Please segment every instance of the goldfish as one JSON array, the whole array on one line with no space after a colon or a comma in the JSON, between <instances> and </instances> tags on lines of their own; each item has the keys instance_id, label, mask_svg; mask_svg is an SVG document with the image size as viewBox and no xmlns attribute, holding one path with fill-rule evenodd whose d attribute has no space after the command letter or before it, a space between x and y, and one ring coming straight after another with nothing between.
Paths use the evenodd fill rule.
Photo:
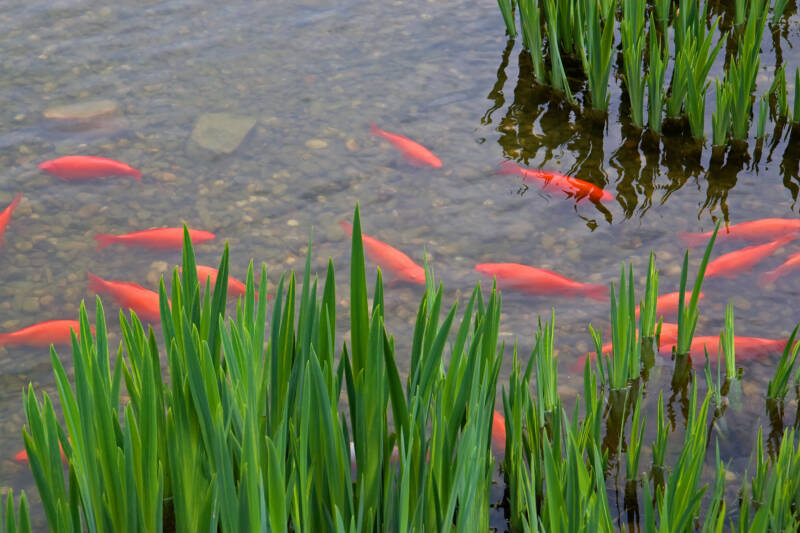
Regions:
<instances>
[{"instance_id":1,"label":"goldfish","mask_svg":"<svg viewBox=\"0 0 800 533\"><path fill-rule=\"evenodd\" d=\"M773 253L780 248L799 236L796 234L788 234L776 240L765 244L746 247L736 251L725 254L710 262L707 266L705 274L706 278L717 276L732 278L736 276L741 271L749 269L759 262Z\"/></svg>"},{"instance_id":2,"label":"goldfish","mask_svg":"<svg viewBox=\"0 0 800 533\"><path fill-rule=\"evenodd\" d=\"M129 246L136 246L157 249L181 249L183 245L183 228L154 228L152 229L120 235L100 234L95 235L94 239L98 242L97 248L98 250L115 243L119 243ZM209 241L215 238L214 234L210 232L199 230L189 229L189 234L193 244L198 244Z\"/></svg>"},{"instance_id":3,"label":"goldfish","mask_svg":"<svg viewBox=\"0 0 800 533\"><path fill-rule=\"evenodd\" d=\"M367 255L384 270L392 274L394 278L388 282L390 285L400 281L425 285L425 273L424 268L415 263L414 261L401 251L368 235L362 234L363 245ZM352 224L341 220L339 224L348 234L352 235Z\"/></svg>"},{"instance_id":4,"label":"goldfish","mask_svg":"<svg viewBox=\"0 0 800 533\"><path fill-rule=\"evenodd\" d=\"M103 178L110 176L130 176L141 183L141 172L124 163L111 159L100 157L75 155L71 155L44 162L38 165L41 170L65 180L73 180Z\"/></svg>"},{"instance_id":5,"label":"goldfish","mask_svg":"<svg viewBox=\"0 0 800 533\"><path fill-rule=\"evenodd\" d=\"M494 448L498 450L505 450L506 440L505 420L502 414L494 409L493 414L491 430L491 442Z\"/></svg>"},{"instance_id":6,"label":"goldfish","mask_svg":"<svg viewBox=\"0 0 800 533\"><path fill-rule=\"evenodd\" d=\"M402 135L387 132L381 129L373 122L370 122L371 132L374 136L384 138L394 146L405 158L409 163L417 165L428 165L437 168L442 168L441 160L429 150L420 144Z\"/></svg>"},{"instance_id":7,"label":"goldfish","mask_svg":"<svg viewBox=\"0 0 800 533\"><path fill-rule=\"evenodd\" d=\"M55 320L37 323L13 332L0 334L0 345L20 345L36 347L49 347L51 344L56 345L63 345L71 343L70 331L73 329L78 336L80 331L80 325L78 321L72 320Z\"/></svg>"},{"instance_id":8,"label":"goldfish","mask_svg":"<svg viewBox=\"0 0 800 533\"><path fill-rule=\"evenodd\" d=\"M112 297L121 307L134 311L140 319L152 322L160 322L160 310L158 293L131 282L105 280L88 271L89 283L89 290L102 294L106 294Z\"/></svg>"},{"instance_id":9,"label":"goldfish","mask_svg":"<svg viewBox=\"0 0 800 533\"><path fill-rule=\"evenodd\" d=\"M793 270L800 268L800 252L792 254L784 263L774 270L766 272L759 277L758 283L762 286L772 283L779 278Z\"/></svg>"},{"instance_id":10,"label":"goldfish","mask_svg":"<svg viewBox=\"0 0 800 533\"><path fill-rule=\"evenodd\" d=\"M773 339L739 336L734 336L734 348L737 361L748 361L763 357L771 353L781 352L789 339ZM705 349L708 353L710 363L717 363L719 356L719 336L697 336L692 339L690 354L694 366L701 366L705 364ZM662 344L658 353L663 356L670 356L676 341L670 343Z\"/></svg>"},{"instance_id":11,"label":"goldfish","mask_svg":"<svg viewBox=\"0 0 800 533\"><path fill-rule=\"evenodd\" d=\"M197 274L200 284L204 285L207 278L213 287L216 282L218 274L218 270L209 266L197 265ZM228 297L243 297L246 292L246 284L239 280L229 275L228 278ZM267 295L268 300L273 299L272 295ZM256 289L255 293L255 297L258 298L258 292Z\"/></svg>"},{"instance_id":12,"label":"goldfish","mask_svg":"<svg viewBox=\"0 0 800 533\"><path fill-rule=\"evenodd\" d=\"M12 201L0 215L0 245L3 241L3 235L7 226L8 226L11 217L14 210L19 204L21 200L22 194L21 192L16 195Z\"/></svg>"},{"instance_id":13,"label":"goldfish","mask_svg":"<svg viewBox=\"0 0 800 533\"><path fill-rule=\"evenodd\" d=\"M663 316L674 315L678 313L680 291L673 292L663 295L657 298L656 307L656 317ZM685 292L685 304L687 304L691 298L691 292ZM698 301L702 300L705 296L701 291L698 296ZM640 316L638 306L635 310L636 317Z\"/></svg>"},{"instance_id":14,"label":"goldfish","mask_svg":"<svg viewBox=\"0 0 800 533\"><path fill-rule=\"evenodd\" d=\"M524 181L535 184L543 190L552 185L566 193L568 197L573 197L579 202L587 198L593 202L605 202L614 200L613 195L601 188L589 182L553 171L526 169L509 161L504 161L500 166L497 173L503 175L521 175Z\"/></svg>"},{"instance_id":15,"label":"goldfish","mask_svg":"<svg viewBox=\"0 0 800 533\"><path fill-rule=\"evenodd\" d=\"M677 324L662 322L659 339L659 345L670 344L674 344L677 339ZM582 370L584 368L586 357L593 361L596 354L596 349L578 358L571 366L571 370L574 372ZM602 345L601 350L601 354L611 354L613 351L613 342L610 341Z\"/></svg>"},{"instance_id":16,"label":"goldfish","mask_svg":"<svg viewBox=\"0 0 800 533\"><path fill-rule=\"evenodd\" d=\"M24 449L15 454L13 459L17 462L26 464L29 463L29 458L26 450ZM60 449L62 462L67 463L67 459L63 449L59 441L59 447ZM71 442L71 441L68 437L68 441Z\"/></svg>"},{"instance_id":17,"label":"goldfish","mask_svg":"<svg viewBox=\"0 0 800 533\"><path fill-rule=\"evenodd\" d=\"M800 231L800 219L767 218L735 224L719 231L715 240L735 240L766 241L775 239L788 233ZM702 244L708 241L713 233L714 232L696 233L682 232L677 235L690 247Z\"/></svg>"},{"instance_id":18,"label":"goldfish","mask_svg":"<svg viewBox=\"0 0 800 533\"><path fill-rule=\"evenodd\" d=\"M600 284L581 283L549 270L513 263L485 263L476 265L475 270L489 277L493 277L497 279L498 286L517 290L536 295L547 295L554 294L567 297L582 295L600 301L608 301L608 288Z\"/></svg>"}]
</instances>

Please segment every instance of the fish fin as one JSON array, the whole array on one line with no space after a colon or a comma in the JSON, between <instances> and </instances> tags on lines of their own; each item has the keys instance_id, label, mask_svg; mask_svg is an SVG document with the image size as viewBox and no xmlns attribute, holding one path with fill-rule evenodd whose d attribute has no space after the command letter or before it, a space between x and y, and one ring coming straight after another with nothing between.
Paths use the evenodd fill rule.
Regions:
<instances>
[{"instance_id":1,"label":"fish fin","mask_svg":"<svg viewBox=\"0 0 800 533\"><path fill-rule=\"evenodd\" d=\"M777 269L775 270L769 271L763 274L758 278L757 282L760 287L764 287L768 285L773 283L780 275Z\"/></svg>"},{"instance_id":2,"label":"fish fin","mask_svg":"<svg viewBox=\"0 0 800 533\"><path fill-rule=\"evenodd\" d=\"M352 235L353 228L351 223L344 221L339 221L339 224L342 228L348 235Z\"/></svg>"},{"instance_id":3,"label":"fish fin","mask_svg":"<svg viewBox=\"0 0 800 533\"><path fill-rule=\"evenodd\" d=\"M500 164L494 174L503 175L516 175L520 174L520 167L514 163L506 160L500 163Z\"/></svg>"},{"instance_id":4,"label":"fish fin","mask_svg":"<svg viewBox=\"0 0 800 533\"><path fill-rule=\"evenodd\" d=\"M605 285L599 284L586 284L582 291L584 295L595 300L605 302L609 300L608 289Z\"/></svg>"},{"instance_id":5,"label":"fish fin","mask_svg":"<svg viewBox=\"0 0 800 533\"><path fill-rule=\"evenodd\" d=\"M142 183L141 175L142 175L141 171L137 169L131 167L131 174L130 174L134 179L140 183Z\"/></svg>"},{"instance_id":6,"label":"fish fin","mask_svg":"<svg viewBox=\"0 0 800 533\"><path fill-rule=\"evenodd\" d=\"M105 288L105 280L96 275L91 272L87 272L89 280L89 284L88 288L89 290L97 293L102 292Z\"/></svg>"},{"instance_id":7,"label":"fish fin","mask_svg":"<svg viewBox=\"0 0 800 533\"><path fill-rule=\"evenodd\" d=\"M379 137L383 137L384 131L379 128L375 122L371 121L370 122L370 133L375 136Z\"/></svg>"},{"instance_id":8,"label":"fish fin","mask_svg":"<svg viewBox=\"0 0 800 533\"><path fill-rule=\"evenodd\" d=\"M16 208L19 204L24 193L20 192L13 198L13 199L9 205L8 208L12 210Z\"/></svg>"},{"instance_id":9,"label":"fish fin","mask_svg":"<svg viewBox=\"0 0 800 533\"><path fill-rule=\"evenodd\" d=\"M117 236L109 234L97 234L94 238L98 243L96 250L98 250L115 243L117 240Z\"/></svg>"},{"instance_id":10,"label":"fish fin","mask_svg":"<svg viewBox=\"0 0 800 533\"><path fill-rule=\"evenodd\" d=\"M704 243L708 241L709 237L703 234L694 233L686 232L679 232L678 236L687 246L692 247L697 246Z\"/></svg>"}]
</instances>

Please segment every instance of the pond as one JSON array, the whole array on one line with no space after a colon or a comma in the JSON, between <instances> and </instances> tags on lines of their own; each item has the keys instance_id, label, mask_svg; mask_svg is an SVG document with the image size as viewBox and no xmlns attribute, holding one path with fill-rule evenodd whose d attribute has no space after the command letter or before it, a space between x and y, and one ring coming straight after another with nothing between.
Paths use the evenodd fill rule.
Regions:
<instances>
[{"instance_id":1,"label":"pond","mask_svg":"<svg viewBox=\"0 0 800 533\"><path fill-rule=\"evenodd\" d=\"M655 138L628 125L621 79L611 80L611 107L606 121L564 102L555 91L533 84L529 55L504 35L504 23L494 2L303 0L295 2L119 2L30 0L6 5L0 17L0 172L0 206L4 208L19 191L23 193L0 247L0 333L46 320L75 319L81 300L92 301L87 272L156 289L159 277L177 266L181 252L111 246L97 250L94 235L182 225L214 232L217 238L196 248L199 263L216 264L227 239L231 248L231 274L243 279L250 259L266 263L272 284L288 269L301 269L313 227L312 267L322 276L329 256L337 267L340 304L346 310L349 239L337 222L350 219L358 201L365 233L402 250L421 265L424 250L446 290L447 305L468 296L476 282L491 283L474 269L477 263L510 262L550 269L581 282L606 284L618 281L622 263L633 265L641 291L650 250L656 254L662 293L677 291L685 245L676 235L767 217L796 218L800 160L798 132L770 118L764 142L749 141L746 152L713 157L710 148L698 150L682 136ZM570 368L592 346L588 323L608 333L608 304L582 298L532 296L504 290L502 330L507 355L499 380L507 383L514 340L527 361L539 317L555 312L562 398L570 405L582 387L583 373ZM736 279L715 278L705 281L698 335L719 335L727 302L734 302L737 335L786 339L799 319L794 303L800 292L800 276L790 274L763 289L755 282L759 273L775 268L800 247L795 241ZM28 383L57 397L47 349L0 346L0 486L32 495L35 525L45 527L29 467L11 459L22 447L22 390ZM743 396L716 425L723 460L730 465L730 492L740 485L754 446L756 426L771 424L764 410L765 390L779 353L743 363ZM756 94L767 92L779 60L791 75L800 63L800 18L792 1L779 26L766 26ZM71 154L102 156L125 162L142 171L141 183L129 178L65 182L38 169L40 162ZM556 190L526 185L520 177L496 172L503 160L578 177L604 187L615 199L605 203L575 202ZM402 282L385 289L387 328L397 339L398 353L407 353L422 286ZM660 357L647 385L646 416L654 421L657 390L664 389L669 412L681 436L686 398L668 393L673 362ZM423 144L442 160L442 168L409 164L390 143L370 134L370 123ZM116 318L119 307L104 299L114 342L121 340ZM703 251L697 247L690 253L690 272L695 272ZM505 531L502 507L494 510L493 525ZM736 250L741 244L723 241L713 254ZM725 54L720 54L710 76L721 77ZM645 458L656 426L647 424ZM794 399L783 422L793 422ZM502 479L498 477L496 500L502 499Z\"/></svg>"}]
</instances>

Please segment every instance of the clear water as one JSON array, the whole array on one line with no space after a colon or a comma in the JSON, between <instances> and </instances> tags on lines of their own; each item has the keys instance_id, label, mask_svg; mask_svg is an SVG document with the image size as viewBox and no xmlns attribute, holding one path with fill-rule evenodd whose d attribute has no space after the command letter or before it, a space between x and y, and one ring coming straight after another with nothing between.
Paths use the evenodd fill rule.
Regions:
<instances>
[{"instance_id":1,"label":"clear water","mask_svg":"<svg viewBox=\"0 0 800 533\"><path fill-rule=\"evenodd\" d=\"M414 1L302 0L295 2L121 2L32 0L6 3L0 17L0 205L5 206L18 191L25 192L0 248L0 331L10 331L39 321L75 317L80 300L95 298L87 289L86 271L155 288L158 275L178 263L180 253L111 247L96 252L92 236L182 224L215 232L217 240L197 248L199 263L216 264L226 238L232 249L232 274L243 278L250 257L267 264L272 282L288 268L301 268L310 230L314 228L313 268L322 274L329 256L337 266L342 311L346 309L349 242L337 222L350 217L356 201L360 202L364 232L399 248L421 263L424 246L451 302L466 296L481 277L473 268L477 262L516 262L551 269L583 282L607 283L618 278L621 262L631 262L642 278L650 249L656 252L663 292L677 291L683 248L675 232L711 230L719 218L728 224L765 217L796 217L800 159L797 132L769 120L764 143L749 142L745 155L731 153L712 158L711 149L697 150L680 135L656 140L629 127L620 79L612 82L610 118L605 125L532 82L529 57L504 37L501 17L495 3ZM555 308L563 396L571 402L583 380L568 367L591 347L587 323L608 330L608 305L581 299L541 298L505 291L502 335L508 347L516 338L525 359L530 351L537 318ZM753 272L731 280L708 280L698 333L717 335L728 299L735 303L737 334L774 338L788 336L798 318L794 303L800 291L800 276L790 274L771 290L757 288ZM47 349L0 347L0 487L26 490L38 501L28 468L10 460L22 446L22 389L28 382L56 397ZM715 431L735 478L728 490L738 488L754 442L754 426L769 423L762 402L777 354L760 361L744 363L743 402L729 408ZM559 171L603 185L617 197L615 203L577 205L559 195L524 186L519 177L494 174L503 159L513 159L525 166ZM143 184L125 178L70 184L38 171L37 163L67 154L99 155L124 161L143 171ZM213 157L195 147L189 137L200 115L224 111L258 120L234 154ZM757 94L768 90L776 61L783 61L790 73L798 66L799 19L793 1L776 34L766 31ZM49 107L101 99L114 100L119 112L94 127L67 131L42 117ZM403 352L422 289L400 283L386 290L387 324ZM369 121L423 143L444 161L442 170L408 165L389 144L369 135ZM682 428L686 398L668 390L672 363L660 358L647 387L647 415L653 422L658 389L663 389L677 427ZM794 242L760 265L758 271L774 268L800 247ZM509 378L511 353L508 349L501 380ZM706 130L709 136L713 90L708 97ZM497 509L492 522L503 530L502 509ZM106 302L112 325L119 308ZM734 250L738 245L724 242L716 253ZM711 75L722 76L722 54ZM784 422L792 423L794 400ZM689 257L694 269L701 252Z\"/></svg>"}]
</instances>

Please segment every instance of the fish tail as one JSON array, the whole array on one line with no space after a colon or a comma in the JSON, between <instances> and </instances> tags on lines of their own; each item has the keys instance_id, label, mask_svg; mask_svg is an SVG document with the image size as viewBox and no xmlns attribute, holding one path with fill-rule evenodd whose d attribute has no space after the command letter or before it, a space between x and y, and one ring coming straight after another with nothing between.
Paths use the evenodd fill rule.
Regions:
<instances>
[{"instance_id":1,"label":"fish tail","mask_svg":"<svg viewBox=\"0 0 800 533\"><path fill-rule=\"evenodd\" d=\"M91 272L87 272L89 280L89 284L88 289L93 292L98 293L102 292L105 288L105 281L101 278L95 275Z\"/></svg>"},{"instance_id":2,"label":"fish tail","mask_svg":"<svg viewBox=\"0 0 800 533\"><path fill-rule=\"evenodd\" d=\"M141 176L142 174L140 170L131 167L131 171L130 174L134 179L140 183L142 182Z\"/></svg>"},{"instance_id":3,"label":"fish tail","mask_svg":"<svg viewBox=\"0 0 800 533\"><path fill-rule=\"evenodd\" d=\"M342 228L347 234L352 235L353 228L351 223L344 221L339 221L339 224Z\"/></svg>"},{"instance_id":4,"label":"fish tail","mask_svg":"<svg viewBox=\"0 0 800 533\"><path fill-rule=\"evenodd\" d=\"M592 361L594 357L594 352L587 352L587 353L577 358L570 367L570 371L574 373L580 372L584 369L587 359Z\"/></svg>"},{"instance_id":5,"label":"fish tail","mask_svg":"<svg viewBox=\"0 0 800 533\"><path fill-rule=\"evenodd\" d=\"M0 334L0 346L5 345L10 343L11 339L11 338L10 334Z\"/></svg>"},{"instance_id":6,"label":"fish tail","mask_svg":"<svg viewBox=\"0 0 800 533\"><path fill-rule=\"evenodd\" d=\"M19 463L28 463L29 461L28 455L26 449L23 449L15 454L13 458L13 460Z\"/></svg>"},{"instance_id":7,"label":"fish tail","mask_svg":"<svg viewBox=\"0 0 800 533\"><path fill-rule=\"evenodd\" d=\"M23 195L23 193L19 192L14 198L10 204L9 203L9 208L13 210L14 209L18 206L20 202Z\"/></svg>"},{"instance_id":8,"label":"fish tail","mask_svg":"<svg viewBox=\"0 0 800 533\"><path fill-rule=\"evenodd\" d=\"M687 246L692 247L700 245L704 243L708 240L707 236L703 234L687 232L679 232L678 236Z\"/></svg>"},{"instance_id":9,"label":"fish tail","mask_svg":"<svg viewBox=\"0 0 800 533\"><path fill-rule=\"evenodd\" d=\"M371 121L370 122L370 133L375 136L379 136L377 137L383 136L384 132L379 128L375 122Z\"/></svg>"},{"instance_id":10,"label":"fish tail","mask_svg":"<svg viewBox=\"0 0 800 533\"><path fill-rule=\"evenodd\" d=\"M582 291L584 295L595 300L605 302L609 300L608 288L604 285L600 284L585 284Z\"/></svg>"},{"instance_id":11,"label":"fish tail","mask_svg":"<svg viewBox=\"0 0 800 533\"><path fill-rule=\"evenodd\" d=\"M98 250L115 243L117 239L115 235L107 234L97 234L94 238L98 243L97 248Z\"/></svg>"},{"instance_id":12,"label":"fish tail","mask_svg":"<svg viewBox=\"0 0 800 533\"><path fill-rule=\"evenodd\" d=\"M501 162L497 169L495 173L499 175L515 175L520 173L517 165L510 161L505 161Z\"/></svg>"},{"instance_id":13,"label":"fish tail","mask_svg":"<svg viewBox=\"0 0 800 533\"><path fill-rule=\"evenodd\" d=\"M757 282L759 286L764 287L774 282L780 276L780 272L776 268L775 270L769 271L763 274L759 277Z\"/></svg>"}]
</instances>

